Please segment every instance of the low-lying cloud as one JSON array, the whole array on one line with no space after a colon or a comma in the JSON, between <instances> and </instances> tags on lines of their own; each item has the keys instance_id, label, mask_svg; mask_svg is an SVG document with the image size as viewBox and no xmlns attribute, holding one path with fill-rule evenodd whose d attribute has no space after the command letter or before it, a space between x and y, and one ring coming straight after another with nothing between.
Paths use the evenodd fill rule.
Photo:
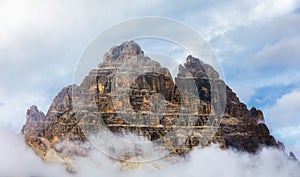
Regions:
<instances>
[{"instance_id":1,"label":"low-lying cloud","mask_svg":"<svg viewBox=\"0 0 300 177\"><path fill-rule=\"evenodd\" d=\"M279 150L264 148L256 155L251 155L246 153L238 152L234 150L222 150L216 145L205 148L197 148L191 152L187 159L178 159L175 161L162 160L145 163L136 164L128 164L134 167L139 167L132 170L129 169L125 170L119 163L113 162L107 157L95 150L92 150L87 157L79 157L74 160L77 167L77 174L71 174L67 173L62 165L43 162L30 148L26 146L21 135L16 135L11 129L2 126L0 129L0 140L2 144L0 147L0 176L63 176L89 177L98 176L124 176L128 177L141 176L170 176L174 177L178 176L197 177L201 176L210 177L254 177L300 177L300 164L291 160Z\"/></svg>"}]
</instances>

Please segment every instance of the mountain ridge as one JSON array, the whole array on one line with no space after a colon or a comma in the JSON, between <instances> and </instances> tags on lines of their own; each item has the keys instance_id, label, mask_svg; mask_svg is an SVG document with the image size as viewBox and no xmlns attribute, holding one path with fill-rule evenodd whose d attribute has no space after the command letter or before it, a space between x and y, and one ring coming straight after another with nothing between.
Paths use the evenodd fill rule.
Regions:
<instances>
[{"instance_id":1,"label":"mountain ridge","mask_svg":"<svg viewBox=\"0 0 300 177\"><path fill-rule=\"evenodd\" d=\"M112 47L103 57L103 62L99 64L97 68L90 71L79 86L73 85L63 88L53 100L46 115L38 110L36 105L27 110L26 122L21 131L27 144L43 159L47 161L59 161L67 166L67 170L71 172L75 171L68 159L75 155L84 156L86 153L78 152L75 148L57 149L55 145L67 141L78 141L83 143L88 141L88 135L94 135L105 129L117 134L125 131L144 137L167 149L170 154L185 155L197 146L207 146L213 143L218 143L222 149L230 147L255 154L262 146L269 146L284 149L284 145L276 140L270 133L269 129L264 123L263 112L253 107L249 111L245 104L241 102L232 89L221 80L218 73L214 68L191 55L187 56L185 64L179 66L178 76L173 79L167 68L163 68L159 63L146 56L138 44L133 41L126 41L120 45ZM126 161L132 157L128 156L120 157L121 161ZM67 151L71 152L67 155L62 152Z\"/></svg>"}]
</instances>

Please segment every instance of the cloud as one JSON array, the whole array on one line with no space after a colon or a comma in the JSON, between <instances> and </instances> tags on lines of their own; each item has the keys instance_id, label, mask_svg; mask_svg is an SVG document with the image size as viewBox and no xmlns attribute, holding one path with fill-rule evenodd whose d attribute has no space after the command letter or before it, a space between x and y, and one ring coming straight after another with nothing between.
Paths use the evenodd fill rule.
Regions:
<instances>
[{"instance_id":1,"label":"cloud","mask_svg":"<svg viewBox=\"0 0 300 177\"><path fill-rule=\"evenodd\" d=\"M281 141L285 142L286 145L288 150L292 150L300 146L300 142L298 140L300 136L300 92L299 90L295 90L291 92L284 95L280 97L272 107L267 108L264 110L265 114L266 120L273 134ZM296 151L297 155L299 156L299 147Z\"/></svg>"},{"instance_id":2,"label":"cloud","mask_svg":"<svg viewBox=\"0 0 300 177\"><path fill-rule=\"evenodd\" d=\"M39 104L39 108L45 112L47 111L49 106L49 102L52 100L48 96L41 94L41 95L34 93L30 93L30 92L25 94L23 93L16 93L15 92L13 96L8 92L1 92L0 97L4 100L6 100L5 104L1 105L0 106L1 113L0 120L0 127L2 123L10 123L15 131L15 132L19 132L22 126L25 122L26 114L26 110L32 105L33 105L37 103Z\"/></svg>"},{"instance_id":3,"label":"cloud","mask_svg":"<svg viewBox=\"0 0 300 177\"><path fill-rule=\"evenodd\" d=\"M263 96L263 100L275 94L272 88L277 87L284 87L299 88L300 83L299 76L299 60L300 54L297 48L299 41L299 22L300 18L299 14L288 13L284 14L280 13L271 18L252 21L231 26L227 31L214 36L209 40L216 53L221 62L227 83L236 91L245 90L251 90L252 93L249 99L249 92L236 93L247 103L256 103L255 98ZM258 95L262 89L266 89L270 87L270 90L265 92L265 95ZM276 100L280 94L277 94ZM254 107L258 105L250 105Z\"/></svg>"},{"instance_id":4,"label":"cloud","mask_svg":"<svg viewBox=\"0 0 300 177\"><path fill-rule=\"evenodd\" d=\"M300 125L300 92L299 90L295 90L285 95L284 95L276 101L275 105L270 108L265 110L266 114L268 114L269 118L268 118L272 128L278 127L296 125Z\"/></svg>"},{"instance_id":5,"label":"cloud","mask_svg":"<svg viewBox=\"0 0 300 177\"><path fill-rule=\"evenodd\" d=\"M25 118L26 109L32 104L40 106L42 110L46 111L52 99L61 88L72 83L74 70L82 52L90 40L100 32L112 25L125 19L148 15L155 15L164 16L180 20L194 28L210 42L220 60L223 67L227 82L241 97L243 101L250 102L257 95L257 90L266 86L283 85L299 87L299 53L296 46L299 42L299 13L289 13L299 6L299 2L290 0L286 1L248 1L238 2L230 0L215 3L206 1L198 2L190 1L186 2L156 1L143 2L139 1L111 1L107 2L95 1L82 1L76 0L71 3L67 1L28 1L24 2L0 1L0 21L1 25L0 36L0 99L6 105L1 105L1 121L12 123L14 131L18 130ZM181 164L175 167L166 167L165 171L156 172L157 176L173 174L177 175L185 173L190 176L200 175L196 171L206 172L207 176L264 176L264 171L269 175L278 172L274 175L293 176L293 171L299 172L288 162L284 161L279 173L273 156L281 156L271 150L265 150L258 156L261 158L248 158L248 155L214 149L215 148L204 150L193 151L198 159L191 159L192 163ZM34 171L47 177L48 173L58 173L53 176L67 176L60 167L43 164L27 147L20 145L24 142L15 135L9 135L1 132L1 142L9 141L0 151L0 164L5 164L8 169L20 169L8 171L17 176L31 175ZM296 110L297 101L293 98L299 95L295 94L278 102L265 114L274 132L279 132L279 125L291 127L292 117L300 114ZM94 164L88 159L83 159L77 163L90 164L94 169L87 168L82 174L93 174L97 172L108 176L113 171L117 171L118 167L106 167L107 161L101 161L99 166ZM284 103L290 99L294 100L294 104L291 103L291 113L287 113L289 121L285 122L285 120L279 117L280 111L275 115L275 108L284 111ZM221 168L215 164L221 165L225 175L219 173L214 168ZM299 136L293 135L293 144L297 144ZM132 174L151 175L143 171L137 171ZM213 154L218 154L226 160L222 161ZM25 151L26 152L22 158L15 156ZM204 158L211 158L209 162L200 160ZM262 169L256 164L267 165ZM27 159L33 163L30 167ZM184 166L184 170L175 170L180 168ZM0 131L5 131L3 127L0 127ZM12 160L6 163L9 160L8 153ZM279 55L285 58L284 62ZM236 170L245 168L249 170ZM284 68L279 64L284 63ZM281 132L286 133L288 129ZM9 137L10 141L4 138ZM200 163L200 167L195 164ZM42 172L36 170L40 168Z\"/></svg>"},{"instance_id":6,"label":"cloud","mask_svg":"<svg viewBox=\"0 0 300 177\"><path fill-rule=\"evenodd\" d=\"M274 66L274 58L276 58L276 64L281 63L281 66L287 64L292 58L292 62L299 54L294 48L294 44L298 44L299 38L299 25L300 16L293 14L287 14L282 16L272 18L265 22L256 21L248 23L236 25L229 30L219 35L213 37L210 41L211 44L216 51L225 67L233 67L240 66L237 68L247 69L247 71L256 70L263 68L266 66ZM262 62L261 60L266 60L266 62ZM243 61L243 63L237 62L239 61Z\"/></svg>"},{"instance_id":7,"label":"cloud","mask_svg":"<svg viewBox=\"0 0 300 177\"><path fill-rule=\"evenodd\" d=\"M159 3L158 1L145 2L135 1L124 2L116 1L105 2L97 1L91 1L87 2L78 0L71 3L64 1L29 1L16 3L11 1L0 1L0 21L1 25L0 36L0 100L6 103L5 112L1 114L1 120L12 122L15 127L20 127L20 119L25 119L25 114L26 110L32 103L42 107L42 111L46 111L55 95L65 86L72 84L73 80L73 76L77 63L82 52L90 40L100 32L117 22L140 15L147 14L147 12L155 10Z\"/></svg>"},{"instance_id":8,"label":"cloud","mask_svg":"<svg viewBox=\"0 0 300 177\"><path fill-rule=\"evenodd\" d=\"M268 22L271 18L277 17L290 12L299 5L299 2L292 0L284 1L278 2L280 1L268 0L263 2L259 1L242 1L238 2L231 0L228 0L220 2L212 2L198 3L191 7L188 2L184 7L184 5L180 6L184 9L189 9L183 16L182 20L187 22L197 29L208 39L214 38L216 36L221 35L239 26L247 25L253 23L264 23Z\"/></svg>"},{"instance_id":9,"label":"cloud","mask_svg":"<svg viewBox=\"0 0 300 177\"><path fill-rule=\"evenodd\" d=\"M0 141L2 142L0 148L0 176L11 176L15 177L20 176L33 176L37 175L42 176L68 176L68 174L64 171L63 167L55 164L50 165L44 162L38 157L34 153L30 148L25 145L23 138L19 135L14 134L13 130L7 125L3 126L3 123L0 128Z\"/></svg>"},{"instance_id":10,"label":"cloud","mask_svg":"<svg viewBox=\"0 0 300 177\"><path fill-rule=\"evenodd\" d=\"M267 46L258 52L254 57L254 61L258 66L269 67L287 67L291 68L298 67L300 64L299 55L300 57L300 52L298 46L300 46L300 33L299 36L294 37L291 39L287 40L283 40L273 45ZM300 22L300 18L299 16L299 20Z\"/></svg>"},{"instance_id":11,"label":"cloud","mask_svg":"<svg viewBox=\"0 0 300 177\"><path fill-rule=\"evenodd\" d=\"M234 89L235 92L238 93L239 97L240 100L245 103L248 103L252 97L253 96L255 95L255 90L252 88L243 87L235 86Z\"/></svg>"},{"instance_id":12,"label":"cloud","mask_svg":"<svg viewBox=\"0 0 300 177\"><path fill-rule=\"evenodd\" d=\"M122 168L119 163L113 162L107 157L95 150L91 151L88 157L75 158L75 164L77 167L77 173L71 175L64 170L62 165L44 162L37 156L33 152L29 147L25 145L21 136L14 134L10 127L0 127L0 141L4 143L0 147L0 176L74 176L78 177L109 176L121 176L126 177L143 176L147 177L154 176L170 176L174 177L185 176L190 177L209 176L216 177L220 176L233 177L242 177L240 176L250 177L254 176L261 177L299 177L300 166L295 162L288 159L281 151L273 149L264 149L256 155L252 155L229 149L227 150L222 150L216 145L205 148L197 148L193 150L186 160L179 158L174 161L163 159L146 163L134 164L127 164L132 167L139 167L134 169L128 168Z\"/></svg>"},{"instance_id":13,"label":"cloud","mask_svg":"<svg viewBox=\"0 0 300 177\"><path fill-rule=\"evenodd\" d=\"M243 21L222 26L210 35L210 42L221 62L227 83L236 91L238 96L250 106L255 106L263 110L268 125L273 135L278 139L286 144L288 150L292 150L300 145L296 140L300 138L299 129L299 103L299 90L300 86L299 59L300 55L298 47L299 41L300 18L299 13L289 13L299 6L299 2L294 1L290 8L283 7L283 9L266 18L262 17L249 20L249 18L240 16ZM273 8L263 8L268 11ZM281 6L275 2L274 6ZM248 14L249 10L246 10L246 14ZM298 149L296 153L300 153Z\"/></svg>"},{"instance_id":14,"label":"cloud","mask_svg":"<svg viewBox=\"0 0 300 177\"><path fill-rule=\"evenodd\" d=\"M289 1L281 2L273 1L266 1L262 4L261 2L245 1L239 3L230 0L219 3L189 1L188 3L177 3L175 4L171 1L153 1L149 2L131 1L127 2L113 1L108 2L94 1L83 1L77 0L72 3L65 1L30 1L17 3L10 1L0 1L0 22L2 27L0 33L0 86L1 90L0 95L1 98L9 93L12 97L18 93L22 93L21 98L34 93L38 97L46 97L50 106L50 101L61 88L72 83L74 71L79 58L82 52L90 40L100 32L117 22L127 19L147 15L159 15L173 18L181 20L195 28L206 38L211 38L212 34L216 32L216 35L226 33L232 29L236 29L237 24L244 24L254 20L258 20L266 16L270 18L276 16L286 13L295 6L295 1ZM217 50L226 51L226 45L224 45ZM44 106L45 102L35 102L35 104ZM14 119L17 115L14 117L7 117L8 121ZM22 107L23 112L28 107ZM22 86L22 92L19 91ZM231 75L228 71L227 75Z\"/></svg>"}]
</instances>

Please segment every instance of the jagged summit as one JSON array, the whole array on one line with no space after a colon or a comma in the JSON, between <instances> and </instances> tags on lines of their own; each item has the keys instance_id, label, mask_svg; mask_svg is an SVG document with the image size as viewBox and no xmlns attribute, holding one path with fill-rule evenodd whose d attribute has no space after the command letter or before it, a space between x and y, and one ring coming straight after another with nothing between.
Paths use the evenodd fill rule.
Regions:
<instances>
[{"instance_id":1,"label":"jagged summit","mask_svg":"<svg viewBox=\"0 0 300 177\"><path fill-rule=\"evenodd\" d=\"M253 106L250 110L250 114L252 118L253 117L258 123L264 123L265 119L264 121L264 116L262 111L260 110L258 110L254 107Z\"/></svg>"},{"instance_id":2,"label":"jagged summit","mask_svg":"<svg viewBox=\"0 0 300 177\"><path fill-rule=\"evenodd\" d=\"M179 71L178 76L181 77L193 77L200 78L215 79L219 79L219 73L211 66L205 63L199 59L190 55L186 57L186 62L183 67L181 64L179 67Z\"/></svg>"},{"instance_id":3,"label":"jagged summit","mask_svg":"<svg viewBox=\"0 0 300 177\"><path fill-rule=\"evenodd\" d=\"M127 41L117 46L112 47L104 56L103 58L103 62L98 65L99 68L106 68L119 67L126 63L128 65L131 67L146 67L146 66L150 67L150 66L158 68L160 65L159 63L153 60L146 56L144 56L144 53L139 45L133 41Z\"/></svg>"},{"instance_id":4,"label":"jagged summit","mask_svg":"<svg viewBox=\"0 0 300 177\"><path fill-rule=\"evenodd\" d=\"M144 53L141 49L139 45L133 41L126 41L120 45L112 47L104 56L103 59L103 63L115 62L122 61L122 58L123 60L125 56L133 56L144 55Z\"/></svg>"},{"instance_id":5,"label":"jagged summit","mask_svg":"<svg viewBox=\"0 0 300 177\"><path fill-rule=\"evenodd\" d=\"M195 146L207 146L213 143L218 143L221 148L233 147L239 150L254 153L262 146L282 147L280 143L271 135L266 125L257 121L263 119L262 111L255 109L248 110L246 105L240 102L235 93L219 78L219 74L211 66L192 56L187 56L185 65L180 65L177 77L173 80L167 68L163 68L159 63L145 56L139 45L133 41L127 41L118 46L113 47L103 56L103 62L99 64L97 69L92 70L85 78L79 87L75 85L64 88L54 99L46 116L35 107L30 108L27 113L26 122L22 130L26 143L45 160L51 160L55 155L56 161L66 162L66 158L80 154L75 150L64 146L65 150L55 149L56 145L62 142L86 142L89 135L100 134L105 129L116 134L131 133L145 138L150 141L155 142L157 146L165 149L171 154L185 154L191 151ZM138 153L134 152L120 157L124 161ZM117 151L112 146L111 152ZM67 155L61 151L69 151ZM225 103L218 106L218 102ZM219 94L222 90L225 94ZM191 83L195 87L190 87Z\"/></svg>"}]
</instances>

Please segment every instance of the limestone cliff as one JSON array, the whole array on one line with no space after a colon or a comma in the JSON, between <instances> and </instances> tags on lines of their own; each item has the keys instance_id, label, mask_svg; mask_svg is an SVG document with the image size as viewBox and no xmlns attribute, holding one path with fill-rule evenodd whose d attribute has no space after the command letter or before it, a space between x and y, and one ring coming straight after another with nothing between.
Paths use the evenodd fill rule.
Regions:
<instances>
[{"instance_id":1,"label":"limestone cliff","mask_svg":"<svg viewBox=\"0 0 300 177\"><path fill-rule=\"evenodd\" d=\"M248 110L246 105L242 103L233 91L219 78L219 74L211 66L192 56L187 56L185 65L180 65L178 75L173 79L168 69L163 67L157 62L144 55L139 45L130 40L110 49L103 58L103 62L99 64L97 68L90 71L79 86L74 85L63 88L54 99L46 115L39 111L36 106L32 106L27 112L26 122L22 129L26 142L38 155L47 160L50 152L55 154L56 159L63 159L68 158L57 145L62 142L86 142L89 135L99 134L104 129L118 134L129 132L144 137L169 151L170 154L186 154L196 146L206 146L212 143L219 143L221 148L233 147L239 150L254 153L262 146L282 147L281 143L275 140L264 123L263 113L255 108ZM69 154L76 155L86 155L75 148L69 148Z\"/></svg>"}]
</instances>

